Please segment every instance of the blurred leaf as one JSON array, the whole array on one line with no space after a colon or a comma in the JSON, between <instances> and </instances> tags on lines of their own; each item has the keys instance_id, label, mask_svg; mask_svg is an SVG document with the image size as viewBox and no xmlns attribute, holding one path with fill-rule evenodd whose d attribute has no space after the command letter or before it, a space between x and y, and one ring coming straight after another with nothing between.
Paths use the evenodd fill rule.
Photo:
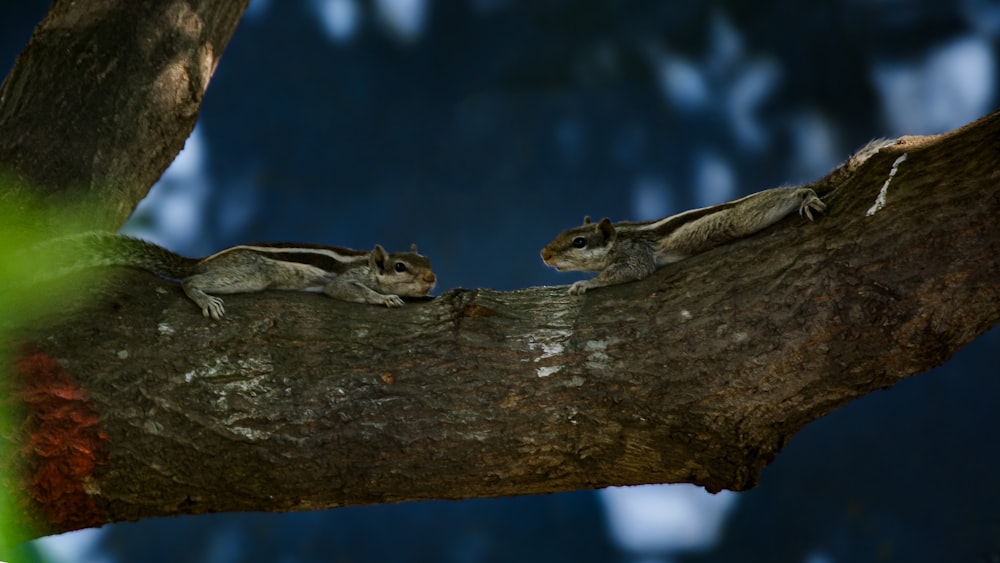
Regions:
<instances>
[{"instance_id":1,"label":"blurred leaf","mask_svg":"<svg viewBox=\"0 0 1000 563\"><path fill-rule=\"evenodd\" d=\"M5 366L3 378L0 382L0 403L8 405L0 410L0 562L44 560L31 545L23 542L38 535L18 524L24 520L18 513L21 503L15 464L18 456L9 449L16 446L20 424L16 409L9 406L11 360L14 352L10 347L17 328L40 316L68 310L72 304L73 288L81 282L81 275L92 277L94 272L74 273L70 275L60 275L60 269L65 270L67 255L60 256L59 246L42 242L84 230L88 214L83 206L54 211L20 195L4 180L0 178L0 365Z\"/></svg>"}]
</instances>

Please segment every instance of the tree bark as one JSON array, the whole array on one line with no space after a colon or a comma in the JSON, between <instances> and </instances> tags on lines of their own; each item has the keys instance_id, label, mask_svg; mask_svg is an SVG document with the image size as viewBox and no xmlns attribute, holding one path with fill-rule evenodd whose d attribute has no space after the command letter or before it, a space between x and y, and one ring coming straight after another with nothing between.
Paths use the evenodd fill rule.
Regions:
<instances>
[{"instance_id":1,"label":"tree bark","mask_svg":"<svg viewBox=\"0 0 1000 563\"><path fill-rule=\"evenodd\" d=\"M665 268L647 280L570 297L563 286L507 292L458 290L396 310L334 301L316 295L275 292L227 297L227 320L206 321L175 284L141 273L126 272L83 299L87 310L55 328L36 328L18 366L32 420L20 443L48 445L28 453L34 479L31 513L50 531L162 515L245 510L287 511L423 499L448 499L536 493L646 483L696 483L713 491L754 487L761 470L802 426L855 398L936 366L1000 319L1000 238L992 227L1000 208L996 187L1000 112L949 135L902 139L858 166L847 166L815 184L830 205L829 215L814 223L792 217L761 233ZM78 422L73 436L37 430L62 415ZM64 459L88 451L85 462ZM77 490L54 498L51 490Z\"/></svg>"},{"instance_id":2,"label":"tree bark","mask_svg":"<svg viewBox=\"0 0 1000 563\"><path fill-rule=\"evenodd\" d=\"M202 98L221 55L249 0L89 0L85 2L56 0L0 88L0 169L22 193L40 197L48 205L93 204L92 228L117 229L173 160L194 128Z\"/></svg>"},{"instance_id":3,"label":"tree bark","mask_svg":"<svg viewBox=\"0 0 1000 563\"><path fill-rule=\"evenodd\" d=\"M992 227L1000 206L996 190L1000 113L946 136L904 139L857 166L845 166L815 185L830 203L830 214L815 223L792 217L762 233L666 268L647 280L570 297L563 288L535 288L512 292L454 290L398 310L337 302L317 295L281 293L229 296L225 322L205 321L176 285L141 273L121 273L100 288L77 288L80 314L42 319L23 331L7 403L24 413L23 423L8 432L26 477L4 485L27 491L24 517L42 534L153 516L239 510L307 510L355 504L537 493L638 483L693 482L712 489L747 489L797 429L848 401L939 364L1000 319L998 237ZM0 91L0 162L17 182L9 190L35 190L54 202L92 196L102 207L92 226L117 228L166 167L193 127L202 93L246 1L56 1Z\"/></svg>"}]
</instances>

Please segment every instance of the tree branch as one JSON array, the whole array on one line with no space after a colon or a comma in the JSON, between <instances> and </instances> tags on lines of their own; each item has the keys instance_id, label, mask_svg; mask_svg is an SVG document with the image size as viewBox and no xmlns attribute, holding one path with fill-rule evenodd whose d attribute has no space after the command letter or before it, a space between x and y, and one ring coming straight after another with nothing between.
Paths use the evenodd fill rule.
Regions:
<instances>
[{"instance_id":1,"label":"tree branch","mask_svg":"<svg viewBox=\"0 0 1000 563\"><path fill-rule=\"evenodd\" d=\"M997 163L1000 113L936 138L907 138L857 167L848 166L815 184L832 208L817 224L790 218L758 235L666 268L647 280L570 298L562 287L503 292L459 290L397 310L343 303L313 295L271 293L227 297L227 321L205 321L175 285L142 273L123 273L101 288L79 288L83 313L25 329L10 401L27 415L11 437L26 471L25 483L4 485L29 491L25 515L42 534L151 516L237 510L301 510L414 499L483 497L655 482L693 482L714 490L753 487L761 470L802 426L852 399L939 364L998 320ZM57 0L0 90L0 162L22 190L39 191L52 201L93 197L103 207L95 226L119 226L173 158L193 128L202 94L247 0L146 2Z\"/></svg>"},{"instance_id":2,"label":"tree branch","mask_svg":"<svg viewBox=\"0 0 1000 563\"><path fill-rule=\"evenodd\" d=\"M535 288L512 292L452 290L429 302L412 303L398 310L338 302L315 295L272 292L228 297L225 322L205 321L176 285L141 273L125 273L96 293L80 298L87 310L56 328L29 332L35 343L19 364L26 385L56 377L61 384L35 385L22 392L36 422L70 410L93 431L53 453L34 451L27 462L37 477L40 466L59 465L67 452L92 451L90 472L52 476L48 483L76 482L86 497L53 496L34 484L32 512L52 531L153 516L244 510L288 511L421 499L449 499L549 492L641 483L689 482L715 489L746 490L796 431L842 404L939 364L999 320L1000 239L992 225L1000 210L996 187L1000 112L955 132L937 137L905 138L858 166L847 166L815 184L830 205L829 215L814 223L792 217L759 234L665 268L647 280L569 297L565 288ZM26 444L36 443L37 425L21 439ZM885 205L868 215L882 190Z\"/></svg>"},{"instance_id":3,"label":"tree branch","mask_svg":"<svg viewBox=\"0 0 1000 563\"><path fill-rule=\"evenodd\" d=\"M92 227L114 230L120 227L184 145L195 124L202 98L224 48L250 0L167 0L147 3L128 0L56 0L0 88L0 166L25 193L43 196L50 205L84 201L97 204Z\"/></svg>"}]
</instances>

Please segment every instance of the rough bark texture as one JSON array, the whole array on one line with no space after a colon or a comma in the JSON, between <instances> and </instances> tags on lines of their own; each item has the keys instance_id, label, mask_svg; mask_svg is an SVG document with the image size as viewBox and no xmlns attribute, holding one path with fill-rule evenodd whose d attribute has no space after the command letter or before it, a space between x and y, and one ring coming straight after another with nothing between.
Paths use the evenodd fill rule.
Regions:
<instances>
[{"instance_id":1,"label":"rough bark texture","mask_svg":"<svg viewBox=\"0 0 1000 563\"><path fill-rule=\"evenodd\" d=\"M815 223L793 217L757 235L666 268L647 280L569 297L565 287L506 292L453 290L429 302L411 303L399 310L338 302L311 294L269 293L228 297L225 322L205 321L176 285L144 274L121 272L72 323L34 333L33 361L77 383L81 391L66 392L84 420L101 419L80 448L94 452L95 469L79 479L90 503L90 522L47 521L50 530L162 515L239 510L299 510L416 499L448 499L533 493L640 483L691 482L713 489L747 489L797 430L840 405L941 363L1000 319L1000 237L992 226L1000 209L997 168L1000 113L940 138L906 138L857 167L816 183L830 204L830 214ZM49 498L35 513L61 514ZM868 215L884 186L885 206Z\"/></svg>"},{"instance_id":2,"label":"rough bark texture","mask_svg":"<svg viewBox=\"0 0 1000 563\"><path fill-rule=\"evenodd\" d=\"M84 1L56 0L0 89L0 169L16 183L50 203L85 202L97 204L93 227L117 230L178 153L194 127L202 97L226 44L249 0L90 0Z\"/></svg>"},{"instance_id":3,"label":"rough bark texture","mask_svg":"<svg viewBox=\"0 0 1000 563\"><path fill-rule=\"evenodd\" d=\"M25 331L11 399L27 414L14 437L27 474L20 488L28 492L25 517L46 533L152 516L235 510L299 510L412 499L481 497L653 482L693 482L712 489L747 489L796 430L847 401L939 364L1000 319L997 170L1000 115L995 114L957 133L937 138L908 139L816 184L830 204L830 215L813 224L793 217L758 235L667 268L645 281L569 297L563 288L538 288L506 293L458 290L397 310L343 303L314 295L277 293L227 297L227 320L207 322L174 284L140 273L123 273L100 290L76 290L86 314ZM246 1L56 2L0 91L0 162L23 186L34 186L52 200L85 194L102 203L105 214L94 226L117 227L177 152L193 126L201 94ZM866 215L884 188L885 206Z\"/></svg>"}]
</instances>

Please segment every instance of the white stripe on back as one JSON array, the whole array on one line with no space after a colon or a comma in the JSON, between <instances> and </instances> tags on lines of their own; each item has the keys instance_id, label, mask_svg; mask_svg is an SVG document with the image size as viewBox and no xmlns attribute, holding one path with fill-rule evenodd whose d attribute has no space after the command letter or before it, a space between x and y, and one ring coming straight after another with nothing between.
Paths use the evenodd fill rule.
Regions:
<instances>
[{"instance_id":1,"label":"white stripe on back","mask_svg":"<svg viewBox=\"0 0 1000 563\"><path fill-rule=\"evenodd\" d=\"M203 259L203 261L215 258L223 254L236 250L249 250L264 254L279 254L290 253L313 254L319 254L328 256L342 263L350 263L367 262L369 258L368 253L351 256L338 253L332 249L314 248L288 247L272 247L248 245L238 245L221 250Z\"/></svg>"}]
</instances>

